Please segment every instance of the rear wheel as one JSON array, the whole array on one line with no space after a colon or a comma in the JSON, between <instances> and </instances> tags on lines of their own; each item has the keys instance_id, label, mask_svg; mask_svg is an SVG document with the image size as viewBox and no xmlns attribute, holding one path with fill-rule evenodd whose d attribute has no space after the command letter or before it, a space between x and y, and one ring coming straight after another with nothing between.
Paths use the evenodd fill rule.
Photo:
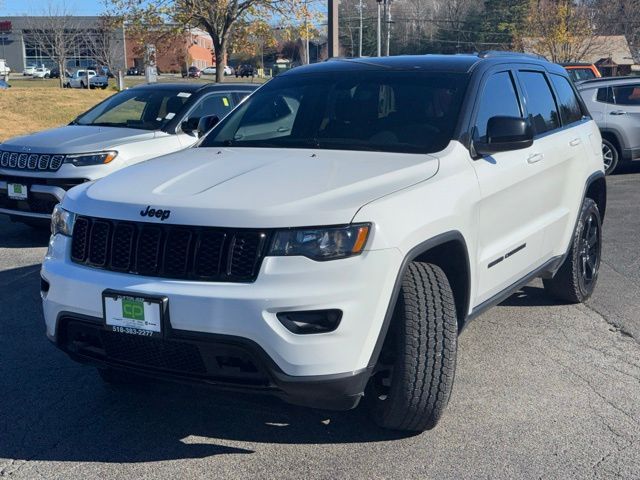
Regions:
<instances>
[{"instance_id":1,"label":"rear wheel","mask_svg":"<svg viewBox=\"0 0 640 480\"><path fill-rule=\"evenodd\" d=\"M614 172L617 167L619 162L620 154L616 146L609 140L602 138L602 149L603 159L605 170L605 174L608 175Z\"/></svg>"},{"instance_id":2,"label":"rear wheel","mask_svg":"<svg viewBox=\"0 0 640 480\"><path fill-rule=\"evenodd\" d=\"M592 294L596 286L601 258L601 218L597 205L593 199L586 198L583 204L568 256L560 268L552 278L543 280L545 290L552 296L560 300L572 303L581 303L587 300Z\"/></svg>"},{"instance_id":3,"label":"rear wheel","mask_svg":"<svg viewBox=\"0 0 640 480\"><path fill-rule=\"evenodd\" d=\"M390 328L385 341L375 373L368 386L365 398L375 423L385 428L410 431L423 431L434 427L442 415L449 400L453 386L457 346L457 319L453 294L446 276L438 266L420 262L412 262L406 271Z\"/></svg>"}]
</instances>

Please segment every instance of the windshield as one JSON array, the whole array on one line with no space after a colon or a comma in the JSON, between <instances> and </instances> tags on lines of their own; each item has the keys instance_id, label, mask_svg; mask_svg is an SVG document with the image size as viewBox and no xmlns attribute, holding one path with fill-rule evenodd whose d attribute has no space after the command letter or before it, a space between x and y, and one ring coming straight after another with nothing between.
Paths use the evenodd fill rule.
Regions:
<instances>
[{"instance_id":1,"label":"windshield","mask_svg":"<svg viewBox=\"0 0 640 480\"><path fill-rule=\"evenodd\" d=\"M157 130L162 128L172 119L182 111L191 94L171 89L129 89L114 95L76 119L73 123L79 125L105 126L127 128L134 128L146 130Z\"/></svg>"},{"instance_id":2,"label":"windshield","mask_svg":"<svg viewBox=\"0 0 640 480\"><path fill-rule=\"evenodd\" d=\"M205 138L200 147L236 146L241 147L293 148L308 148L423 153L431 153L442 150L451 140L458 116L467 80L465 75L398 71L360 71L356 72L335 72L277 77L248 98L244 103L228 116Z\"/></svg>"}]
</instances>

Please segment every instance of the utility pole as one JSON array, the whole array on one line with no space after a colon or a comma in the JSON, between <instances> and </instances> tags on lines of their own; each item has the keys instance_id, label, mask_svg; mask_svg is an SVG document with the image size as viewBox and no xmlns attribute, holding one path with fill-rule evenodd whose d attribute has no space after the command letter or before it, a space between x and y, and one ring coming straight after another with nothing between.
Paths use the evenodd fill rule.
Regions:
<instances>
[{"instance_id":1,"label":"utility pole","mask_svg":"<svg viewBox=\"0 0 640 480\"><path fill-rule=\"evenodd\" d=\"M362 57L363 35L363 5L362 0L359 0L359 52L358 57Z\"/></svg>"},{"instance_id":2,"label":"utility pole","mask_svg":"<svg viewBox=\"0 0 640 480\"><path fill-rule=\"evenodd\" d=\"M386 31L386 56L389 56L390 52L390 47L391 25L391 0L385 0L385 5L387 5Z\"/></svg>"},{"instance_id":3,"label":"utility pole","mask_svg":"<svg viewBox=\"0 0 640 480\"><path fill-rule=\"evenodd\" d=\"M377 0L377 56L380 57L381 55L381 6L382 0Z\"/></svg>"},{"instance_id":4,"label":"utility pole","mask_svg":"<svg viewBox=\"0 0 640 480\"><path fill-rule=\"evenodd\" d=\"M339 52L339 19L338 10L339 0L328 0L328 57L331 58L338 57L340 53Z\"/></svg>"},{"instance_id":5,"label":"utility pole","mask_svg":"<svg viewBox=\"0 0 640 480\"><path fill-rule=\"evenodd\" d=\"M387 21L388 2L387 0L383 0L383 23L386 33L388 30L388 19ZM388 55L388 51L387 53L384 55Z\"/></svg>"}]
</instances>

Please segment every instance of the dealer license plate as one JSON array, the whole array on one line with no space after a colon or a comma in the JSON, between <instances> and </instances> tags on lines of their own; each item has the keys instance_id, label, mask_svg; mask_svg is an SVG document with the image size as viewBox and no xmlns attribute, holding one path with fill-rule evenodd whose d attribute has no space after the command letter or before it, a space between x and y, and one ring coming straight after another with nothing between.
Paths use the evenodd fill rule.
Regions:
<instances>
[{"instance_id":1,"label":"dealer license plate","mask_svg":"<svg viewBox=\"0 0 640 480\"><path fill-rule=\"evenodd\" d=\"M162 333L162 321L163 311L166 306L166 300L145 298L144 296L138 296L134 294L121 294L109 291L103 293L104 316L105 324L108 329L114 332L133 335L150 336L160 336Z\"/></svg>"},{"instance_id":2,"label":"dealer license plate","mask_svg":"<svg viewBox=\"0 0 640 480\"><path fill-rule=\"evenodd\" d=\"M10 183L6 186L8 186L8 198L16 200L27 200L28 196L28 189L26 185L19 184L15 183Z\"/></svg>"}]
</instances>

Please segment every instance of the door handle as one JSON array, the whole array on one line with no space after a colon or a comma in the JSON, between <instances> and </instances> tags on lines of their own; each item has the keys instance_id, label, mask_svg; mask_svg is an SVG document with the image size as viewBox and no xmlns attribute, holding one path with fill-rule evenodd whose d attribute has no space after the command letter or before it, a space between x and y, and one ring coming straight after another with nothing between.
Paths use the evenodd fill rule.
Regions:
<instances>
[{"instance_id":1,"label":"door handle","mask_svg":"<svg viewBox=\"0 0 640 480\"><path fill-rule=\"evenodd\" d=\"M534 153L527 157L527 161L530 165L531 164L541 161L544 157L544 155L540 153Z\"/></svg>"},{"instance_id":2,"label":"door handle","mask_svg":"<svg viewBox=\"0 0 640 480\"><path fill-rule=\"evenodd\" d=\"M577 146L581 144L581 139L579 138L575 138L577 139L574 139L569 142L570 146L574 146L573 147Z\"/></svg>"},{"instance_id":3,"label":"door handle","mask_svg":"<svg viewBox=\"0 0 640 480\"><path fill-rule=\"evenodd\" d=\"M618 116L621 115L625 115L628 113L625 111L620 110L610 111L610 115L614 115Z\"/></svg>"}]
</instances>

